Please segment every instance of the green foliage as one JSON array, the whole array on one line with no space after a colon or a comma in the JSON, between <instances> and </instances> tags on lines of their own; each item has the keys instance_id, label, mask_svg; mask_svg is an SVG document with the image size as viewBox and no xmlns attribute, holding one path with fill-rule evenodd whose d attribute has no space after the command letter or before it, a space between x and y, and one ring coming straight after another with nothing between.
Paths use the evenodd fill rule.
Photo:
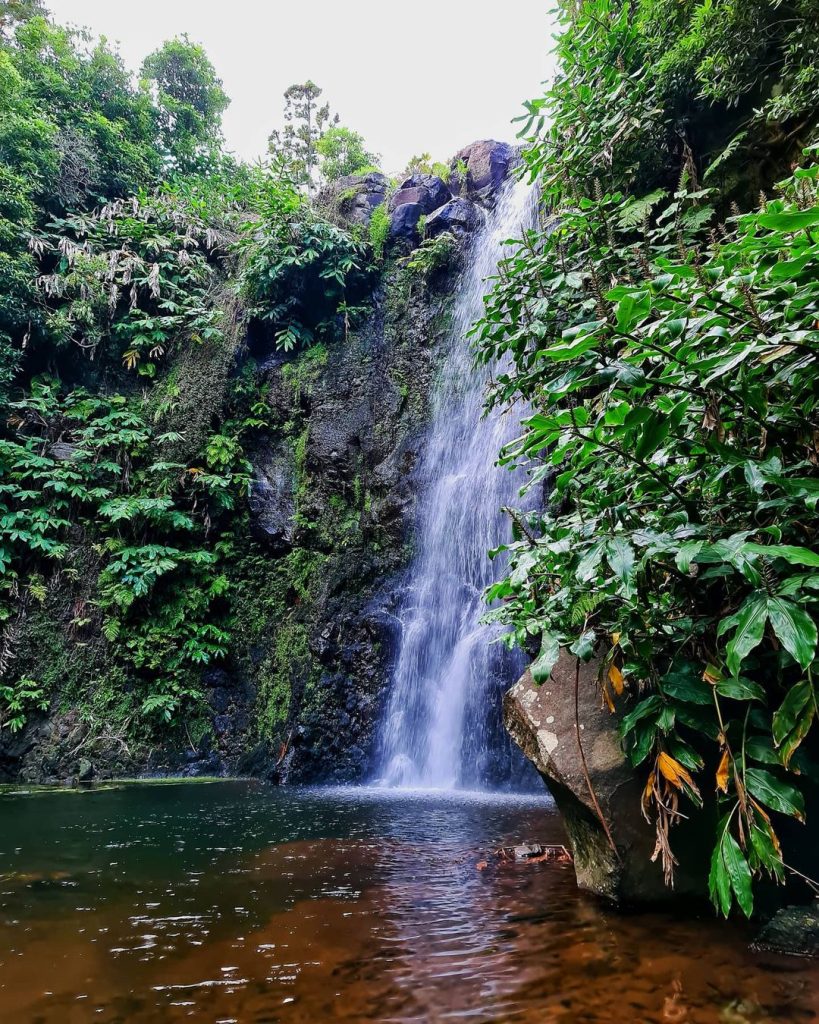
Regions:
<instances>
[{"instance_id":1,"label":"green foliage","mask_svg":"<svg viewBox=\"0 0 819 1024\"><path fill-rule=\"evenodd\" d=\"M331 125L316 142L316 151L320 159L320 168L323 178L328 181L334 181L347 175L363 173L378 163L380 157L367 151L363 137L359 133L340 125Z\"/></svg>"},{"instance_id":2,"label":"green foliage","mask_svg":"<svg viewBox=\"0 0 819 1024\"><path fill-rule=\"evenodd\" d=\"M320 104L322 89L309 79L306 83L293 84L285 91L284 126L281 130L274 130L269 137L269 150L276 166L283 170L287 177L299 186L305 186L309 193L313 188L319 161L319 144L326 132L338 126L338 115L331 115L329 104ZM330 143L330 149L339 150L331 159L338 159L348 143L352 143L355 133L349 133L351 138L337 137L335 143Z\"/></svg>"},{"instance_id":3,"label":"green foliage","mask_svg":"<svg viewBox=\"0 0 819 1024\"><path fill-rule=\"evenodd\" d=\"M28 715L34 710L45 711L48 707L49 701L41 685L33 679L22 678L12 685L0 684L0 729L7 728L13 733L18 731L25 725Z\"/></svg>"},{"instance_id":4,"label":"green foliage","mask_svg":"<svg viewBox=\"0 0 819 1024\"><path fill-rule=\"evenodd\" d=\"M798 775L811 769L802 745L816 719L815 669L819 607L819 553L813 521L819 490L816 443L817 351L819 344L819 168L809 160L750 213L727 207L728 194L701 187L700 173L707 159L679 129L687 117L705 118L700 104L740 102L740 91L702 94L704 66L677 53L655 67L645 54L667 52L684 30L720 32L709 5L674 5L671 30L653 18L669 4L628 4L590 0L568 14L558 45L561 72L548 96L528 105L526 166L544 177L544 204L551 210L508 259L476 333L480 359L508 361L496 380L492 401L526 400L532 406L521 437L501 457L528 466L532 486L551 482L549 512L514 513L509 573L487 596L498 604L489 615L509 627L507 642L523 646L540 639L535 675L546 680L562 647L599 664L602 694L609 707L628 699L621 729L625 751L646 774L642 810L657 826L657 850L670 881L674 862L668 837L685 797L696 812L710 790L725 812L717 833L709 887L716 907L727 914L734 900L747 915L753 907L752 878L765 874L782 881L787 867L776 831L776 815L805 816ZM708 150L715 162L721 150L712 131ZM718 224L716 209L731 213ZM772 59L786 60L773 44Z\"/></svg>"},{"instance_id":5,"label":"green foliage","mask_svg":"<svg viewBox=\"0 0 819 1024\"><path fill-rule=\"evenodd\" d=\"M347 329L347 289L361 281L364 264L364 245L347 232L319 216L295 187L284 179L270 178L258 201L257 218L246 226L246 232L237 245L242 261L240 288L252 314L271 326L278 348L287 351L336 337Z\"/></svg>"},{"instance_id":6,"label":"green foliage","mask_svg":"<svg viewBox=\"0 0 819 1024\"><path fill-rule=\"evenodd\" d=\"M387 241L389 236L390 218L386 201L374 208L372 212L368 231L370 244L375 261L379 263L383 261Z\"/></svg>"},{"instance_id":7,"label":"green foliage","mask_svg":"<svg viewBox=\"0 0 819 1024\"><path fill-rule=\"evenodd\" d=\"M221 140L221 115L230 103L212 65L202 48L184 36L167 42L143 61L142 77L155 92L160 144L166 156L177 167L188 170L200 166L218 151Z\"/></svg>"},{"instance_id":8,"label":"green foliage","mask_svg":"<svg viewBox=\"0 0 819 1024\"><path fill-rule=\"evenodd\" d=\"M406 267L412 274L425 279L429 278L437 272L450 266L458 251L458 245L455 236L449 232L443 232L435 237L426 239L407 257L403 261Z\"/></svg>"}]
</instances>

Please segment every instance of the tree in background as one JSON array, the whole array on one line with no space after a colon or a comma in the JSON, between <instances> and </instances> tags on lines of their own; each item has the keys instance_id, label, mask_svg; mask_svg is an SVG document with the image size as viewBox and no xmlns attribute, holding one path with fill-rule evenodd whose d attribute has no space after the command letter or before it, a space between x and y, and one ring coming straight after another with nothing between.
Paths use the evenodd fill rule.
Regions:
<instances>
[{"instance_id":1,"label":"tree in background","mask_svg":"<svg viewBox=\"0 0 819 1024\"><path fill-rule=\"evenodd\" d=\"M320 137L316 145L317 152L321 160L320 167L322 176L330 182L350 174L361 173L364 169L378 164L381 157L366 150L364 138L359 133L340 125L333 125Z\"/></svg>"},{"instance_id":2,"label":"tree in background","mask_svg":"<svg viewBox=\"0 0 819 1024\"><path fill-rule=\"evenodd\" d=\"M283 130L274 130L269 137L269 148L272 156L287 169L289 177L298 184L306 186L309 193L312 189L318 165L318 144L328 129L338 125L338 115L331 115L329 104L318 105L323 90L309 79L306 83L291 85L284 93L285 103L284 116L285 124Z\"/></svg>"},{"instance_id":3,"label":"tree in background","mask_svg":"<svg viewBox=\"0 0 819 1024\"><path fill-rule=\"evenodd\" d=\"M221 141L221 117L230 102L214 69L203 48L184 36L167 42L147 58L142 67L142 77L155 89L160 144L165 153L180 169L193 169L218 151Z\"/></svg>"}]
</instances>

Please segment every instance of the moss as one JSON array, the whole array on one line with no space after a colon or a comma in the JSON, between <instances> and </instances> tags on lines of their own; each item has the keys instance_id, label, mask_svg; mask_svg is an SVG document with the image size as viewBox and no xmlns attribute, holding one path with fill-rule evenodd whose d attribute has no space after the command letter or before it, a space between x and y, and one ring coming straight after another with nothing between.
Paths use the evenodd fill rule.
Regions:
<instances>
[{"instance_id":1,"label":"moss","mask_svg":"<svg viewBox=\"0 0 819 1024\"><path fill-rule=\"evenodd\" d=\"M282 378L290 387L293 399L297 403L301 402L303 396L308 396L312 393L312 389L328 359L328 351L325 345L318 343L307 349L296 359L285 364L282 368Z\"/></svg>"},{"instance_id":2,"label":"moss","mask_svg":"<svg viewBox=\"0 0 819 1024\"><path fill-rule=\"evenodd\" d=\"M369 239L373 252L374 259L379 263L383 260L387 239L389 234L390 220L386 201L373 209L369 225Z\"/></svg>"}]
</instances>

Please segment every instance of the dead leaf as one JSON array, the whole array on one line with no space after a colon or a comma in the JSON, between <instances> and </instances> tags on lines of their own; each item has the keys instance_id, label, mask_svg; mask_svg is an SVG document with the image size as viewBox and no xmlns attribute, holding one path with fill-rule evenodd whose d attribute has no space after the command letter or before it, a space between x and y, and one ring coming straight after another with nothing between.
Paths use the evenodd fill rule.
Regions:
<instances>
[{"instance_id":1,"label":"dead leaf","mask_svg":"<svg viewBox=\"0 0 819 1024\"><path fill-rule=\"evenodd\" d=\"M612 664L609 669L608 676L612 684L615 694L618 696L622 695L624 687L624 682L622 674L620 670L616 665Z\"/></svg>"},{"instance_id":2,"label":"dead leaf","mask_svg":"<svg viewBox=\"0 0 819 1024\"><path fill-rule=\"evenodd\" d=\"M716 774L716 785L718 790L727 793L728 789L728 782L730 771L730 763L731 761L728 749L726 748L723 753Z\"/></svg>"}]
</instances>

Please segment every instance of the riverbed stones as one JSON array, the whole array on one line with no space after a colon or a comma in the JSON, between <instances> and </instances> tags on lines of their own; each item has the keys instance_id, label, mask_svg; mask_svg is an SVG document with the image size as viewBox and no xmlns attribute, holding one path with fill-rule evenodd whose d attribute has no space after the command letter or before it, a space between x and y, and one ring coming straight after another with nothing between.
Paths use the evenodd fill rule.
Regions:
<instances>
[{"instance_id":1,"label":"riverbed stones","mask_svg":"<svg viewBox=\"0 0 819 1024\"><path fill-rule=\"evenodd\" d=\"M504 695L504 719L507 729L544 780L565 820L579 886L620 903L652 902L669 898L673 893L664 885L661 865L651 861L655 842L654 828L643 819L640 808L642 782L622 752L618 736L618 717L602 707L597 679L600 664L579 662L563 651L550 679L538 687L529 671ZM701 862L703 850L691 852L691 837L679 826L671 837L676 850L686 849L675 879L675 893L702 893L702 879L708 875ZM603 820L612 836L614 847L610 843Z\"/></svg>"}]
</instances>

